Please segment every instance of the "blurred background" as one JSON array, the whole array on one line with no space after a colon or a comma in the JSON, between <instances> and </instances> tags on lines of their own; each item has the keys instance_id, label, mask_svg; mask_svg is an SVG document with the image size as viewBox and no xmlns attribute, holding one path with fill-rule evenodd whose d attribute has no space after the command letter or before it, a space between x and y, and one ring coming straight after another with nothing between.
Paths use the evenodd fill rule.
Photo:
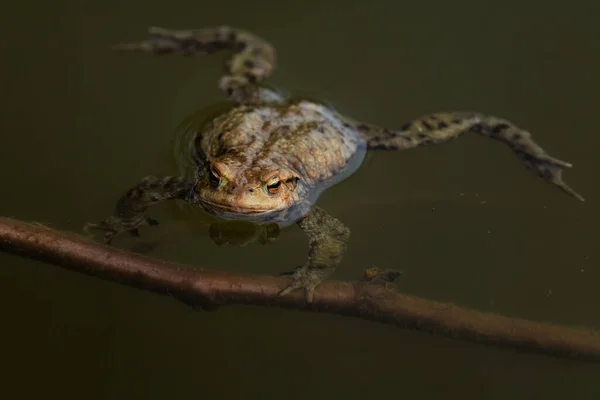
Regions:
<instances>
[{"instance_id":1,"label":"blurred background","mask_svg":"<svg viewBox=\"0 0 600 400\"><path fill-rule=\"evenodd\" d=\"M56 1L13 2L0 6L1 81L0 142L0 215L41 222L57 229L79 232L86 221L96 222L111 214L118 196L144 176L178 174L177 127L189 114L213 107L224 99L217 86L224 55L187 58L113 54L110 45L144 38L149 25L183 29L225 24L250 30L276 45L279 63L269 84L296 94L322 99L351 118L394 128L415 117L437 111L472 110L504 117L527 129L551 155L575 164L564 178L588 200L580 204L525 169L507 147L471 134L451 143L404 152L370 153L358 173L323 194L318 204L352 228L351 244L335 279L357 279L367 266L405 270L397 285L401 292L516 317L600 329L600 271L596 241L599 217L597 176L600 46L599 5L586 0L555 5L511 0L485 5L481 2L245 1ZM64 398L111 399L238 399L407 398L520 399L597 399L600 395L600 366L463 343L350 318L250 307L227 307L215 313L199 313L170 299L0 253L0 298L2 365L0 392L4 398L35 398L57 394ZM274 245L216 246L205 231L211 219L189 207L170 202L153 208L151 214L163 223L156 229L143 229L141 239L122 237L114 244L163 259L223 270L276 274L301 265L307 254L306 239L297 227L284 230Z\"/></svg>"}]
</instances>

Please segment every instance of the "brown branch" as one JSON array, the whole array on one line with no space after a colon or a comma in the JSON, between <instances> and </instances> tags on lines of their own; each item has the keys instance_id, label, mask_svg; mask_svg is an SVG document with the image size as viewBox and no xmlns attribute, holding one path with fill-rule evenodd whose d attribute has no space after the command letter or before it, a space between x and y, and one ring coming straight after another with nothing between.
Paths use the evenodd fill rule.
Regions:
<instances>
[{"instance_id":1,"label":"brown branch","mask_svg":"<svg viewBox=\"0 0 600 400\"><path fill-rule=\"evenodd\" d=\"M353 316L452 338L491 345L512 347L521 350L589 361L600 361L600 332L566 327L486 313L397 293L390 285L361 282L356 283L333 281L327 281L318 287L312 306L305 303L302 292L280 297L276 295L290 281L279 277L229 273L200 269L145 257L100 244L78 235L60 232L40 225L0 217L0 250L51 263L65 268L136 288L172 296L190 305L215 310L219 305L236 304L275 306Z\"/></svg>"}]
</instances>

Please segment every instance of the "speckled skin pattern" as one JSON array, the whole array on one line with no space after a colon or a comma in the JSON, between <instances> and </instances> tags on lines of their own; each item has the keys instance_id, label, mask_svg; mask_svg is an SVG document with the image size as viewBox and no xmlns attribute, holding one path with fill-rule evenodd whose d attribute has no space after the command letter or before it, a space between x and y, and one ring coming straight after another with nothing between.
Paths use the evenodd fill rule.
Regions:
<instances>
[{"instance_id":1,"label":"speckled skin pattern","mask_svg":"<svg viewBox=\"0 0 600 400\"><path fill-rule=\"evenodd\" d=\"M149 40L115 46L115 50L187 55L225 50L232 52L219 83L220 88L236 105L212 121L197 134L194 146L198 169L195 179L189 180L182 177L147 177L124 194L118 202L115 214L98 224L88 224L86 228L104 229L107 244L121 231L139 236L138 226L159 224L144 214L149 206L168 199L180 199L197 204L207 211L228 219L246 219L262 223L297 223L309 238L309 253L307 262L292 273L292 283L279 294L283 295L297 289L304 289L308 302L312 301L315 287L332 272L342 259L351 232L345 225L314 204L323 190L354 172L367 149L402 150L449 141L469 131L498 140L508 145L525 165L547 181L579 200L584 199L565 184L562 178L563 169L572 166L548 155L533 140L530 133L501 118L473 112L438 113L418 118L394 130L367 124L351 122L325 106L305 100L288 100L273 90L260 86L261 81L270 75L275 65L275 50L271 44L248 32L225 26L214 28L175 31L162 28L149 28Z\"/></svg>"}]
</instances>

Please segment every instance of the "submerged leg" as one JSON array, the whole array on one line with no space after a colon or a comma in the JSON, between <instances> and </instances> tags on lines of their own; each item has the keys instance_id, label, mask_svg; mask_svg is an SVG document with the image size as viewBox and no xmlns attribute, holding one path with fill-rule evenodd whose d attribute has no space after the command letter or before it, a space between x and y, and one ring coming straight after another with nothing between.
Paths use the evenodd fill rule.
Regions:
<instances>
[{"instance_id":1,"label":"submerged leg","mask_svg":"<svg viewBox=\"0 0 600 400\"><path fill-rule=\"evenodd\" d=\"M416 119L406 124L397 131L360 123L356 127L365 139L369 149L401 150L408 149L428 144L436 144L451 140L469 131L501 141L508 145L522 161L527 168L531 169L548 182L558 187L568 194L584 202L584 198L570 188L562 179L563 168L571 168L571 164L551 157L533 140L529 132L518 127L506 120L497 117L467 112L433 114Z\"/></svg>"},{"instance_id":2,"label":"submerged leg","mask_svg":"<svg viewBox=\"0 0 600 400\"><path fill-rule=\"evenodd\" d=\"M315 288L328 276L334 271L344 255L351 231L341 222L320 208L314 207L310 213L297 223L308 236L309 248L308 261L291 273L293 280L289 286L281 291L279 295L285 295L297 289L304 288L308 303L312 302Z\"/></svg>"},{"instance_id":3,"label":"submerged leg","mask_svg":"<svg viewBox=\"0 0 600 400\"><path fill-rule=\"evenodd\" d=\"M149 39L140 42L121 44L114 47L118 51L136 51L149 52L157 54L169 54L190 55L200 53L212 53L219 50L233 50L233 55L227 60L224 74L220 80L219 86L225 92L229 99L241 103L281 102L281 96L270 89L259 87L258 83L270 75L275 65L276 60L275 49L270 43L251 33L235 28L224 26L191 30L171 30L153 26L149 30Z\"/></svg>"},{"instance_id":4,"label":"submerged leg","mask_svg":"<svg viewBox=\"0 0 600 400\"><path fill-rule=\"evenodd\" d=\"M110 243L115 236L122 232L128 232L135 236L139 236L138 227L145 225L158 225L158 221L144 214L147 208L159 202L170 199L188 199L192 187L192 183L182 178L170 177L159 178L159 177L150 176L145 178L138 184L126 192L118 201L114 215L97 224L87 223L83 230L96 229L106 231L104 238L105 243Z\"/></svg>"}]
</instances>

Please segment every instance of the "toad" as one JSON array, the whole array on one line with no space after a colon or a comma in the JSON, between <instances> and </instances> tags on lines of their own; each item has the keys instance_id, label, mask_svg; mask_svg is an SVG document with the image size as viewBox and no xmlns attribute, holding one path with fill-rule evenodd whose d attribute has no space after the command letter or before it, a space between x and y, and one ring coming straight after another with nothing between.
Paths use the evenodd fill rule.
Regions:
<instances>
[{"instance_id":1,"label":"toad","mask_svg":"<svg viewBox=\"0 0 600 400\"><path fill-rule=\"evenodd\" d=\"M285 295L297 289L304 289L307 301L312 302L315 288L335 269L342 259L350 234L349 228L315 204L321 192L352 174L360 165L367 150L404 150L446 142L470 132L494 139L507 145L526 166L548 182L577 199L584 200L563 181L562 174L571 164L549 156L533 139L529 132L502 118L475 112L443 112L422 116L393 129L353 121L324 105L308 100L289 99L264 85L264 81L272 72L276 62L276 52L271 44L250 32L226 26L193 30L170 30L156 27L150 28L148 38L139 42L117 45L116 50L126 52L138 51L160 55L166 54L191 55L226 50L231 53L219 82L219 87L233 104L230 108L210 121L196 133L192 152L197 166L194 177L165 177L149 176L128 190L118 201L114 215L97 224L88 224L88 228L103 229L105 242L109 243L118 234L124 232L139 236L139 226L157 225L157 221L146 214L147 209L156 203L171 199L180 199L197 205L206 211L223 218L250 221L260 224L297 225L307 234L309 244L308 260L291 274L291 282L279 295Z\"/></svg>"}]
</instances>

